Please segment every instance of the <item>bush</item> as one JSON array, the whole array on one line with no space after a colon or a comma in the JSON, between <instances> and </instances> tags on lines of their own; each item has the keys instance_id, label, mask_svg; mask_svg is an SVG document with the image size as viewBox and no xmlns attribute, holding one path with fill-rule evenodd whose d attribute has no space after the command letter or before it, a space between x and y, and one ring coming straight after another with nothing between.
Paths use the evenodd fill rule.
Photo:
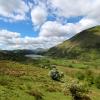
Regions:
<instances>
[{"instance_id":1,"label":"bush","mask_svg":"<svg viewBox=\"0 0 100 100\"><path fill-rule=\"evenodd\" d=\"M64 77L64 73L62 72L60 73L56 68L52 68L54 69L50 70L49 75L53 80L60 81L60 79Z\"/></svg>"},{"instance_id":2,"label":"bush","mask_svg":"<svg viewBox=\"0 0 100 100\"><path fill-rule=\"evenodd\" d=\"M70 68L74 68L75 67L71 64L67 66Z\"/></svg>"},{"instance_id":3,"label":"bush","mask_svg":"<svg viewBox=\"0 0 100 100\"><path fill-rule=\"evenodd\" d=\"M95 79L95 84L98 89L100 89L100 75L98 75Z\"/></svg>"},{"instance_id":4,"label":"bush","mask_svg":"<svg viewBox=\"0 0 100 100\"><path fill-rule=\"evenodd\" d=\"M86 85L78 82L74 82L69 86L69 90L72 96L73 100L91 100L89 96L87 95L89 91Z\"/></svg>"}]
</instances>

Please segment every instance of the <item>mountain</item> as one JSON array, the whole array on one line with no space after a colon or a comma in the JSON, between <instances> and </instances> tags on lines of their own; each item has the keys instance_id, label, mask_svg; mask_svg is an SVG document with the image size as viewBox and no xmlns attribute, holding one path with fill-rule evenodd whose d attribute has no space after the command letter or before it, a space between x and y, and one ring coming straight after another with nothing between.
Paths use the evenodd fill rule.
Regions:
<instances>
[{"instance_id":1,"label":"mountain","mask_svg":"<svg viewBox=\"0 0 100 100\"><path fill-rule=\"evenodd\" d=\"M47 50L46 49L38 48L36 49L32 50L24 49L19 50L21 49L15 50L0 50L0 60L10 60L19 61L23 61L27 59L28 58L24 55L35 55L33 54L39 55L43 55Z\"/></svg>"},{"instance_id":2,"label":"mountain","mask_svg":"<svg viewBox=\"0 0 100 100\"><path fill-rule=\"evenodd\" d=\"M27 54L33 53L28 50L0 50L0 60L8 60L21 61L25 61L26 57L25 59L24 55Z\"/></svg>"},{"instance_id":3,"label":"mountain","mask_svg":"<svg viewBox=\"0 0 100 100\"><path fill-rule=\"evenodd\" d=\"M68 40L67 40L60 44L48 50L47 55L55 57L62 57L78 59L95 59L100 58L100 26L96 26L96 27L91 28L83 31L74 36Z\"/></svg>"},{"instance_id":4,"label":"mountain","mask_svg":"<svg viewBox=\"0 0 100 100\"><path fill-rule=\"evenodd\" d=\"M45 53L47 50L48 49L38 48L34 50L35 55L36 54L40 54L40 55Z\"/></svg>"},{"instance_id":5,"label":"mountain","mask_svg":"<svg viewBox=\"0 0 100 100\"><path fill-rule=\"evenodd\" d=\"M30 54L34 54L34 51L32 50L22 49L24 50L0 50L0 60L7 60L20 61L24 61L28 58L26 58L25 55Z\"/></svg>"}]
</instances>

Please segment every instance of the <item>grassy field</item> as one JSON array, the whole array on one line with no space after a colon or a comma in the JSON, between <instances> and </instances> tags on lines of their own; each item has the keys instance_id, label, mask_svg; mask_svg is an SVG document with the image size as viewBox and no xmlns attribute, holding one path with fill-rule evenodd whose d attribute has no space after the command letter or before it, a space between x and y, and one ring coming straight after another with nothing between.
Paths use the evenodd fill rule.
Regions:
<instances>
[{"instance_id":1,"label":"grassy field","mask_svg":"<svg viewBox=\"0 0 100 100\"><path fill-rule=\"evenodd\" d=\"M68 91L64 91L66 84L71 84L69 83L73 80L77 80L77 76L75 75L79 72L83 72L85 76L87 70L91 70L94 78L95 76L100 74L100 60L96 60L96 62L86 62L74 60L58 59L46 58L42 58L44 59L39 59L36 64L36 61L24 63L12 61L2 60L0 62L0 100L72 100L71 96ZM64 77L60 82L56 81L53 81L48 75L48 73L50 70L49 66L51 65L57 65L57 69L61 72L64 72ZM97 89L95 85L96 84L94 84L89 87L90 88L90 92L89 94L92 100L100 100L100 89ZM87 81L85 80L79 80L82 81Z\"/></svg>"}]
</instances>

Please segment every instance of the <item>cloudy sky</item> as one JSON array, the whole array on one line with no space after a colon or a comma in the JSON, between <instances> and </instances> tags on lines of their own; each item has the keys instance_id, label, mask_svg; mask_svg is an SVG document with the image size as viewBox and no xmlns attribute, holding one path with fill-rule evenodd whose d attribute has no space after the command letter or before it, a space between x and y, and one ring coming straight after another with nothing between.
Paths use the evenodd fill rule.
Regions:
<instances>
[{"instance_id":1,"label":"cloudy sky","mask_svg":"<svg viewBox=\"0 0 100 100\"><path fill-rule=\"evenodd\" d=\"M100 25L100 10L99 12L100 6L100 0L0 0L0 49L28 49L45 48L49 48L58 44L69 38L79 32L85 29L98 25Z\"/></svg>"}]
</instances>

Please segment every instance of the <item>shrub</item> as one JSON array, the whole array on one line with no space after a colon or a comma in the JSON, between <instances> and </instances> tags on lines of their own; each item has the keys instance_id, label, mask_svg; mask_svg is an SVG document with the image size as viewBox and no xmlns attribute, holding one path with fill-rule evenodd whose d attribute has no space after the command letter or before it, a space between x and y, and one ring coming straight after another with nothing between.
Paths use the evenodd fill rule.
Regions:
<instances>
[{"instance_id":1,"label":"shrub","mask_svg":"<svg viewBox=\"0 0 100 100\"><path fill-rule=\"evenodd\" d=\"M91 100L89 96L87 95L89 91L86 84L84 84L77 82L72 82L74 83L70 84L69 89L70 92L73 100Z\"/></svg>"},{"instance_id":2,"label":"shrub","mask_svg":"<svg viewBox=\"0 0 100 100\"><path fill-rule=\"evenodd\" d=\"M70 68L74 68L75 67L71 64L67 66Z\"/></svg>"},{"instance_id":3,"label":"shrub","mask_svg":"<svg viewBox=\"0 0 100 100\"><path fill-rule=\"evenodd\" d=\"M60 81L60 79L64 77L64 73L62 72L60 73L56 68L52 68L54 69L50 70L49 75L53 80Z\"/></svg>"},{"instance_id":4,"label":"shrub","mask_svg":"<svg viewBox=\"0 0 100 100\"><path fill-rule=\"evenodd\" d=\"M95 84L98 89L100 89L100 75L98 75L95 79Z\"/></svg>"}]
</instances>

